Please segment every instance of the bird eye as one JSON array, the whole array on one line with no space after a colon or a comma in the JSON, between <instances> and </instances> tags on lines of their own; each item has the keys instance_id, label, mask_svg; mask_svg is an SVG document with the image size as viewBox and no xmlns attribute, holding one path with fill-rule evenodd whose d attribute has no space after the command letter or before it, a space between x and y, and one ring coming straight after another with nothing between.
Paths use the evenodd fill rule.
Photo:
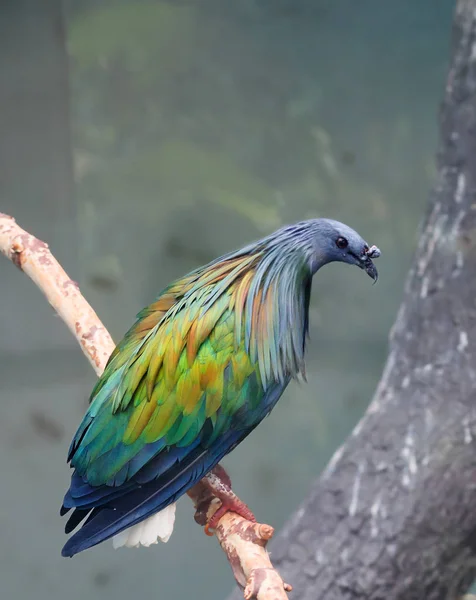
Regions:
<instances>
[{"instance_id":1,"label":"bird eye","mask_svg":"<svg viewBox=\"0 0 476 600\"><path fill-rule=\"evenodd\" d=\"M339 249L343 249L347 248L348 244L348 240L343 237L340 237L336 239L336 244Z\"/></svg>"}]
</instances>

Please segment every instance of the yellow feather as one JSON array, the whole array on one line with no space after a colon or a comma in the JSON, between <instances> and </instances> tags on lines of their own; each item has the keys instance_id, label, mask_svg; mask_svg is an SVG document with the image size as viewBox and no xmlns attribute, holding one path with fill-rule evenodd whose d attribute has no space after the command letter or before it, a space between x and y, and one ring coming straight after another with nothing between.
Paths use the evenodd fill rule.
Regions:
<instances>
[{"instance_id":1,"label":"yellow feather","mask_svg":"<svg viewBox=\"0 0 476 600\"><path fill-rule=\"evenodd\" d=\"M124 444L131 444L135 442L141 434L148 423L154 411L157 407L156 403L150 402L142 402L142 404L136 407L131 416L124 437Z\"/></svg>"},{"instance_id":2,"label":"yellow feather","mask_svg":"<svg viewBox=\"0 0 476 600\"><path fill-rule=\"evenodd\" d=\"M159 372L161 367L163 363L164 352L165 346L162 344L160 344L152 355L149 364L146 376L146 381L147 395L148 399L152 398L153 391L156 384Z\"/></svg>"},{"instance_id":3,"label":"yellow feather","mask_svg":"<svg viewBox=\"0 0 476 600\"><path fill-rule=\"evenodd\" d=\"M209 417L216 412L221 405L223 398L223 386L224 382L223 375L223 369L220 368L217 373L216 377L214 378L213 383L208 386L206 390L206 416Z\"/></svg>"},{"instance_id":4,"label":"yellow feather","mask_svg":"<svg viewBox=\"0 0 476 600\"><path fill-rule=\"evenodd\" d=\"M200 372L200 385L202 390L207 390L211 386L218 376L218 367L213 356L211 359L202 365Z\"/></svg>"},{"instance_id":5,"label":"yellow feather","mask_svg":"<svg viewBox=\"0 0 476 600\"><path fill-rule=\"evenodd\" d=\"M244 351L240 351L235 354L231 357L231 361L233 372L233 384L236 389L240 389L243 385L245 380L254 370L248 356Z\"/></svg>"},{"instance_id":6,"label":"yellow feather","mask_svg":"<svg viewBox=\"0 0 476 600\"><path fill-rule=\"evenodd\" d=\"M177 405L176 397L174 392L172 392L161 406L155 408L154 412L147 425L144 429L144 434L146 443L150 443L155 441L164 436L170 429L174 423L177 417L180 413L180 409Z\"/></svg>"},{"instance_id":7,"label":"yellow feather","mask_svg":"<svg viewBox=\"0 0 476 600\"><path fill-rule=\"evenodd\" d=\"M189 332L187 343L187 357L188 363L190 366L193 362L195 360L198 348L197 339L197 334L198 320L195 320L192 325Z\"/></svg>"},{"instance_id":8,"label":"yellow feather","mask_svg":"<svg viewBox=\"0 0 476 600\"><path fill-rule=\"evenodd\" d=\"M177 396L181 395L181 400L183 407L183 412L184 416L191 414L195 409L198 403L202 400L203 392L200 383L200 375L199 364L196 362L181 378L177 386ZM184 384L181 385L182 380L185 380Z\"/></svg>"},{"instance_id":9,"label":"yellow feather","mask_svg":"<svg viewBox=\"0 0 476 600\"><path fill-rule=\"evenodd\" d=\"M226 296L219 299L215 305L199 318L196 318L190 330L187 343L187 356L188 364L191 365L204 341L208 338L222 315L229 305L229 297Z\"/></svg>"},{"instance_id":10,"label":"yellow feather","mask_svg":"<svg viewBox=\"0 0 476 600\"><path fill-rule=\"evenodd\" d=\"M150 403L156 407L161 405L165 402L169 395L171 390L167 389L165 379L162 374L160 371L157 383L154 388L150 399Z\"/></svg>"}]
</instances>

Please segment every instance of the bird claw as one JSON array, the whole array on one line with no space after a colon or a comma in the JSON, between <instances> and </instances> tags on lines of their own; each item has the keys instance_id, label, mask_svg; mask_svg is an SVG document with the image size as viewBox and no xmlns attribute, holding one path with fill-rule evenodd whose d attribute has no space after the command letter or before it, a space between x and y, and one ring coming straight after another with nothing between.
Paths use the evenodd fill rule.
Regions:
<instances>
[{"instance_id":1,"label":"bird claw","mask_svg":"<svg viewBox=\"0 0 476 600\"><path fill-rule=\"evenodd\" d=\"M221 505L210 518L205 526L205 534L212 537L220 519L228 512L234 512L249 521L255 523L256 519L253 513L243 501L241 501L223 479L216 474L212 472L203 480L215 496L221 501Z\"/></svg>"},{"instance_id":2,"label":"bird claw","mask_svg":"<svg viewBox=\"0 0 476 600\"><path fill-rule=\"evenodd\" d=\"M256 519L254 515L244 502L236 498L236 499L222 501L222 505L217 510L209 520L205 527L205 535L212 536L221 518L228 512L233 512L237 514L250 522L255 523Z\"/></svg>"}]
</instances>

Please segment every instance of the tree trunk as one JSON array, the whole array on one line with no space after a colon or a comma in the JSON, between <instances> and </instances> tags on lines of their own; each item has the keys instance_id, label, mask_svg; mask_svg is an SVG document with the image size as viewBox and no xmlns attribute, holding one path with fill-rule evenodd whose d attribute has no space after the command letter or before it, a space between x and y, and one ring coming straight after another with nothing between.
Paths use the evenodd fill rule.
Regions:
<instances>
[{"instance_id":1,"label":"tree trunk","mask_svg":"<svg viewBox=\"0 0 476 600\"><path fill-rule=\"evenodd\" d=\"M271 547L272 559L284 579L294 585L293 597L300 600L353 600L361 598L376 600L448 600L460 597L476 577L476 0L459 0L455 13L453 54L441 117L441 146L438 162L438 178L419 237L420 243L406 285L403 303L392 331L388 361L376 394L364 417Z\"/></svg>"}]
</instances>

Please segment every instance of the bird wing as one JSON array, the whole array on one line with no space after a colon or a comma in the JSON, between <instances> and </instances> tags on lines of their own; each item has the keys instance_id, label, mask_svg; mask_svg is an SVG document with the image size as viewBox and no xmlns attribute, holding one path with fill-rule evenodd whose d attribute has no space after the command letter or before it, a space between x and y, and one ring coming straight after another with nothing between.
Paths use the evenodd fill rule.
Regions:
<instances>
[{"instance_id":1,"label":"bird wing","mask_svg":"<svg viewBox=\"0 0 476 600\"><path fill-rule=\"evenodd\" d=\"M74 469L70 488L64 499L62 513L76 509L67 525L67 531L71 531L92 511L83 528L70 539L64 550L68 555L100 542L164 508L189 489L260 422L281 395L287 383L263 384L257 360L253 361L246 347L246 336L236 336L236 321L240 319L240 327L245 328L245 320L239 318L252 278L256 257L245 256L226 261L190 275L166 289L155 303L138 315L138 320L112 354L107 366L93 391L91 404L71 444L68 459Z\"/></svg>"}]
</instances>

